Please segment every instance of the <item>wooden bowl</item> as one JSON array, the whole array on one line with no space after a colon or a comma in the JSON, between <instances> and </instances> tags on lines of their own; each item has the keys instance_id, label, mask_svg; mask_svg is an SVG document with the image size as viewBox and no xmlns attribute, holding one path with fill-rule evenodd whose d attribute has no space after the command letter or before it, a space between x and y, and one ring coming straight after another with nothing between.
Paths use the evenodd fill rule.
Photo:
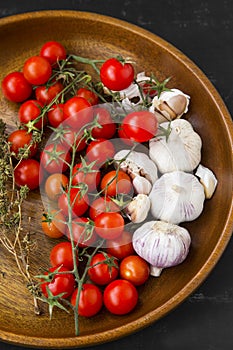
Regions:
<instances>
[{"instance_id":1,"label":"wooden bowl","mask_svg":"<svg viewBox=\"0 0 233 350\"><path fill-rule=\"evenodd\" d=\"M33 311L33 303L15 267L12 257L2 247L0 258L1 271L5 274L0 276L0 339L21 345L58 348L88 346L113 340L125 336L150 324L163 316L179 304L200 285L215 265L223 252L231 236L233 219L232 212L232 175L233 171L232 152L233 131L231 118L222 100L212 85L202 72L185 56L172 46L155 35L135 26L116 19L89 13L70 11L44 11L8 17L0 20L0 40L1 44L0 59L1 65L0 80L9 72L22 69L23 62L30 56L38 54L40 48L43 43L50 40L57 40L64 44L70 53L75 53L81 56L95 58L106 58L119 54L136 62L138 71L154 72L160 80L172 76L170 86L179 88L191 96L191 105L187 117L203 140L202 163L213 170L218 179L217 189L212 199L206 201L204 211L199 219L185 225L192 235L192 244L190 253L184 263L176 267L165 270L159 278L150 278L146 285L140 288L140 301L135 310L126 316L112 316L104 308L101 313L91 319L81 319L81 335L74 337L73 316L56 309L50 322L46 308L41 316L34 316ZM32 192L27 207L28 215L32 216L33 230L35 230L39 248L34 255L31 269L48 266L48 255L54 241L45 237L40 230L40 215L43 211L39 192ZM0 111L9 126L13 124L18 106L5 100L1 94Z\"/></svg>"}]
</instances>

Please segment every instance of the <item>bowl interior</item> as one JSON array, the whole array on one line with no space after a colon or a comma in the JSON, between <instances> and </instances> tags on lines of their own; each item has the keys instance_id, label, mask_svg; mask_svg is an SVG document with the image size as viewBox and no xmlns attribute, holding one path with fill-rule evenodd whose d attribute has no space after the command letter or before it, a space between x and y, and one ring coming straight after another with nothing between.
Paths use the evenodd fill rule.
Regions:
<instances>
[{"instance_id":1,"label":"bowl interior","mask_svg":"<svg viewBox=\"0 0 233 350\"><path fill-rule=\"evenodd\" d=\"M73 316L58 310L54 311L53 320L50 324L48 314L45 306L41 316L34 316L33 311L33 303L14 266L13 260L2 248L0 254L1 270L5 272L0 284L0 334L3 340L34 346L58 347L90 345L112 340L128 334L145 326L161 317L176 306L200 284L213 267L222 253L231 235L232 223L232 127L230 117L219 95L207 79L194 64L176 49L156 36L132 25L114 19L92 14L67 11L51 11L21 15L0 20L0 40L1 44L0 59L0 80L10 71L21 70L23 63L29 56L38 54L40 48L45 41L56 40L64 44L68 51L84 57L106 58L119 54L135 61L137 71L153 72L161 80L171 76L170 87L179 88L191 97L191 103L187 118L201 137L203 142L202 155L202 164L212 169L218 179L217 189L212 199L206 201L204 211L199 219L184 225L188 228L192 237L191 251L184 263L179 266L165 270L159 278L151 278L140 290L140 302L134 311L126 316L120 317L111 315L104 310L98 315L90 319L81 319L81 337L74 337ZM31 193L24 211L32 217L33 229L36 233L39 247L33 257L32 270L38 273L38 267L48 267L49 251L54 244L53 240L45 238L40 229L40 217L43 211L39 192ZM17 105L8 102L0 95L0 115L12 129L17 116Z\"/></svg>"}]
</instances>

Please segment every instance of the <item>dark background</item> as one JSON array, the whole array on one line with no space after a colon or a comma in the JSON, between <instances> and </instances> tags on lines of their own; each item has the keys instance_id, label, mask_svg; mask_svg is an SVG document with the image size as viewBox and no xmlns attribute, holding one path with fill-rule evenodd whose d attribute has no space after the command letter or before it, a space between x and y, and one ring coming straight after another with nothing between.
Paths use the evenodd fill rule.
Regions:
<instances>
[{"instance_id":1,"label":"dark background","mask_svg":"<svg viewBox=\"0 0 233 350\"><path fill-rule=\"evenodd\" d=\"M42 0L6 0L0 0L0 17L31 11L51 9L68 9L100 13L122 19L144 28L158 35L172 44L182 51L195 63L201 68L219 92L233 116L233 0L227 0L142 0L58 0L54 1ZM88 348L89 350L144 349L150 350L154 349L163 350L233 350L233 242L232 240L215 268L203 284L184 302L175 310L165 317L144 330L114 342ZM19 350L23 348L0 342L0 350ZM220 139L220 143L225 141Z\"/></svg>"}]
</instances>

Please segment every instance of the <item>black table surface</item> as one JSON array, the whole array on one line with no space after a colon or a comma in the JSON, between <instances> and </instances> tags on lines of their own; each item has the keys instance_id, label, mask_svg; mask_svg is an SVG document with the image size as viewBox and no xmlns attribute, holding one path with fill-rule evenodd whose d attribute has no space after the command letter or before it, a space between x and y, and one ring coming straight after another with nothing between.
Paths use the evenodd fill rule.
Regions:
<instances>
[{"instance_id":1,"label":"black table surface","mask_svg":"<svg viewBox=\"0 0 233 350\"><path fill-rule=\"evenodd\" d=\"M66 9L93 12L119 18L135 24L156 34L174 45L190 58L203 71L219 92L232 116L233 113L233 0L108 0L58 0L54 1L42 0L6 0L0 0L0 17L38 10ZM202 285L177 308L160 320L143 330L116 341L89 348L99 350L131 349L188 350L233 350L233 241L232 238L216 266ZM19 350L25 348L0 342L0 350Z\"/></svg>"}]
</instances>

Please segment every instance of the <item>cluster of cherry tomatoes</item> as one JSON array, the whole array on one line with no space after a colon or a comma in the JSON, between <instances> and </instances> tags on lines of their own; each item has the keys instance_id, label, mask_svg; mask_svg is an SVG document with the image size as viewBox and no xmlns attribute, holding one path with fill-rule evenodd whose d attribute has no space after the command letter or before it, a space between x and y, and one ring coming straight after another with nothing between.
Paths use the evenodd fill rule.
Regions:
<instances>
[{"instance_id":1,"label":"cluster of cherry tomatoes","mask_svg":"<svg viewBox=\"0 0 233 350\"><path fill-rule=\"evenodd\" d=\"M145 283L149 276L149 266L144 260L135 254L131 240L133 235L125 230L125 219L121 212L121 208L112 199L120 194L133 196L133 188L130 177L120 169L106 168L106 162L114 157L116 150L110 138L117 137L130 146L134 142L146 142L157 132L157 123L153 114L145 110L127 114L120 125L113 120L108 109L100 106L98 94L93 90L81 86L63 102L60 98L65 87L62 81L53 79L53 70L57 68L59 60L65 60L67 56L66 50L60 43L54 41L43 44L38 56L29 57L24 64L22 72L12 72L5 77L2 83L2 91L7 99L20 104L18 116L21 127L9 135L9 140L13 154L17 157L22 149L29 149L28 159L21 159L15 170L15 181L18 186L26 185L31 189L35 189L42 183L46 194L56 209L44 214L42 221L42 227L45 234L52 238L67 236L68 240L55 245L50 254L51 267L41 283L41 291L47 298L57 296L64 298L71 297L71 304L75 306L77 297L79 293L78 311L79 315L89 317L99 312L103 304L113 314L124 314L130 312L137 303L138 297L137 286ZM100 79L106 88L119 91L126 88L133 82L134 76L133 66L129 63L123 63L114 58L104 61L100 71ZM81 293L78 290L73 272L74 266L74 253L70 239L76 244L77 259L75 265L79 267L79 249L94 247L99 238L105 241L105 248L93 255L88 267L87 274L89 282L83 283ZM53 139L48 142L38 157L38 144L33 138L33 133L44 129L47 124L53 128ZM78 160L70 170L72 156L71 149L75 142ZM88 130L91 141L85 140L85 134ZM100 195L93 197L89 195L96 190ZM67 225L70 215L70 207L72 220L71 224Z\"/></svg>"}]
</instances>

